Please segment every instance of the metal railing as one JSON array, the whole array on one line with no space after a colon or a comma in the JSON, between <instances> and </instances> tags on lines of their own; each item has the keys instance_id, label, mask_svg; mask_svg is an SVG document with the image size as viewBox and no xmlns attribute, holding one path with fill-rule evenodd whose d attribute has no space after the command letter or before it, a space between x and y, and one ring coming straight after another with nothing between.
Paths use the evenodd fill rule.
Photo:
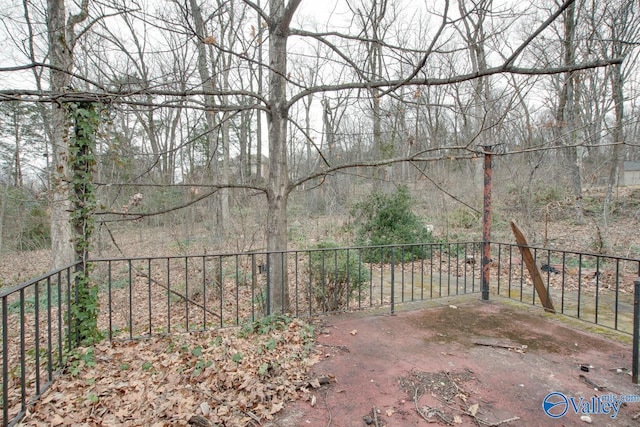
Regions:
<instances>
[{"instance_id":1,"label":"metal railing","mask_svg":"<svg viewBox=\"0 0 640 427\"><path fill-rule=\"evenodd\" d=\"M398 304L455 295L479 292L479 265L468 261L479 257L480 243L452 243L394 246L337 248L232 254L121 259L97 259L91 261L93 281L100 287L101 305L99 324L111 339L125 338L129 339L174 332L196 331L243 324L269 314L274 302L269 300L273 286L282 288L278 295L288 295L288 313L297 317L317 315L335 311L367 309L388 306L392 313ZM274 269L277 264L286 274L286 280L275 280Z\"/></svg>"},{"instance_id":2,"label":"metal railing","mask_svg":"<svg viewBox=\"0 0 640 427\"><path fill-rule=\"evenodd\" d=\"M640 276L640 260L636 259L588 253L529 247L538 268L531 274L523 261L518 244L492 243L493 268L491 281L493 294L536 305L542 304L533 282L538 274L544 285L546 297L551 301L555 312L600 326L631 335L635 327L633 318L634 304L634 280Z\"/></svg>"},{"instance_id":3,"label":"metal railing","mask_svg":"<svg viewBox=\"0 0 640 427\"><path fill-rule=\"evenodd\" d=\"M270 314L272 306L285 306L285 294L288 302L287 312L299 318L339 311L385 308L393 313L401 304L482 292L482 242L409 245L341 248L166 257L93 259L90 271L92 283L99 287L100 307L98 325L109 339L133 339L176 332L197 331L244 324ZM2 307L2 356L2 425L14 425L24 414L30 403L41 395L65 366L70 352L75 346L73 331L69 331L75 264L1 291ZM531 251L547 297L553 304L556 312L631 335L640 325L634 323L634 281L640 273L640 260L532 247ZM542 302L533 285L534 280L522 261L519 245L491 243L490 294L537 305ZM270 301L272 295L283 295L283 301ZM286 272L285 279L278 279L277 270ZM272 293L276 286L281 292Z\"/></svg>"},{"instance_id":4,"label":"metal railing","mask_svg":"<svg viewBox=\"0 0 640 427\"><path fill-rule=\"evenodd\" d=\"M68 329L71 314L70 310L73 294L73 281L76 264L68 266L10 288L0 289L2 328L0 334L2 341L0 363L2 367L1 404L3 425L10 425L18 421L25 413L29 404L39 397L51 384L56 374L65 367L69 352L77 344L71 339L74 335Z\"/></svg>"}]
</instances>

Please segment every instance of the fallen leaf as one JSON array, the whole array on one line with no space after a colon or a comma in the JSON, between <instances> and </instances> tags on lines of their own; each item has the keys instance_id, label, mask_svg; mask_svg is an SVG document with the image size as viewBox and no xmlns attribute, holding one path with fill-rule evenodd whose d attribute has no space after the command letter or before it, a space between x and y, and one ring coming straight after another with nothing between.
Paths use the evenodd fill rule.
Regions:
<instances>
[{"instance_id":1,"label":"fallen leaf","mask_svg":"<svg viewBox=\"0 0 640 427\"><path fill-rule=\"evenodd\" d=\"M201 410L203 415L206 416L210 414L211 410L211 409L210 405L206 402L202 402L200 405L200 410Z\"/></svg>"},{"instance_id":2,"label":"fallen leaf","mask_svg":"<svg viewBox=\"0 0 640 427\"><path fill-rule=\"evenodd\" d=\"M462 419L459 415L455 415L453 419L453 423L456 424L461 424L463 423Z\"/></svg>"},{"instance_id":3,"label":"fallen leaf","mask_svg":"<svg viewBox=\"0 0 640 427\"><path fill-rule=\"evenodd\" d=\"M479 408L479 404L476 403L476 404L471 405L468 409L468 411L471 415L475 417Z\"/></svg>"}]
</instances>

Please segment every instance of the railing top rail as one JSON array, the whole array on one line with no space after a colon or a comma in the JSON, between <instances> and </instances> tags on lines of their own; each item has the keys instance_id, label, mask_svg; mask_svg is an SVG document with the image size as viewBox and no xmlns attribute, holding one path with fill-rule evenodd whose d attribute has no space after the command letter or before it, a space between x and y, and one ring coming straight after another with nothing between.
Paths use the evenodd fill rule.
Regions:
<instances>
[{"instance_id":1,"label":"railing top rail","mask_svg":"<svg viewBox=\"0 0 640 427\"><path fill-rule=\"evenodd\" d=\"M521 247L538 250L555 252L567 254L573 254L594 257L614 259L622 261L636 262L640 262L640 258L623 257L614 255L601 254L590 252L575 251L571 250L551 248L546 248L541 246L535 245L520 245L516 243L494 242L490 242L491 244L496 245L510 246L517 247Z\"/></svg>"},{"instance_id":2,"label":"railing top rail","mask_svg":"<svg viewBox=\"0 0 640 427\"><path fill-rule=\"evenodd\" d=\"M48 278L56 275L67 270L71 269L80 264L80 261L77 261L66 266L53 270L52 270L34 278L28 280L12 287L0 289L0 298L3 298L13 293L17 292L30 286L36 283L47 279Z\"/></svg>"},{"instance_id":3,"label":"railing top rail","mask_svg":"<svg viewBox=\"0 0 640 427\"><path fill-rule=\"evenodd\" d=\"M239 255L247 256L252 255L283 254L293 254L303 252L316 252L340 250L380 249L381 248L421 246L437 246L458 245L481 244L482 240L462 242L436 242L422 243L400 244L384 245L362 246L340 246L325 248L316 248L294 249L275 251L262 250L258 251L232 252L224 252L216 253L158 256L117 257L97 258L90 258L87 262L117 262L128 261L159 260L192 258L225 257L231 257Z\"/></svg>"}]
</instances>

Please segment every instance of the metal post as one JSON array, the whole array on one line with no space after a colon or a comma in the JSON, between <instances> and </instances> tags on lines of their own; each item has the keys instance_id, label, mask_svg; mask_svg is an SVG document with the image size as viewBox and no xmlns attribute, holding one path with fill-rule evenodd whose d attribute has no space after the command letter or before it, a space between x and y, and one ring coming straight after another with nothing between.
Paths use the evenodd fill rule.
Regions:
<instances>
[{"instance_id":1,"label":"metal post","mask_svg":"<svg viewBox=\"0 0 640 427\"><path fill-rule=\"evenodd\" d=\"M640 333L640 277L634 281L634 312L633 335L633 345L632 368L632 380L634 384L638 384L639 357Z\"/></svg>"},{"instance_id":2,"label":"metal post","mask_svg":"<svg viewBox=\"0 0 640 427\"><path fill-rule=\"evenodd\" d=\"M392 315L395 314L395 264L394 247L391 247L391 268L390 272L391 278L391 303L390 312Z\"/></svg>"},{"instance_id":3,"label":"metal post","mask_svg":"<svg viewBox=\"0 0 640 427\"><path fill-rule=\"evenodd\" d=\"M491 257L490 246L491 214L491 197L492 175L492 146L484 146L484 186L483 209L483 244L482 267L482 300L489 300L490 267Z\"/></svg>"}]
</instances>

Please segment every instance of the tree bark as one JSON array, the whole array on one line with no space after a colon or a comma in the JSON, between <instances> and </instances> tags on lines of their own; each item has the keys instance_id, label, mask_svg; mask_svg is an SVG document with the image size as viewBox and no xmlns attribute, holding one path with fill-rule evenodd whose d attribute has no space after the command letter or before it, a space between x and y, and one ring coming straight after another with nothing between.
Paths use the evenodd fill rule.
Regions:
<instances>
[{"instance_id":1,"label":"tree bark","mask_svg":"<svg viewBox=\"0 0 640 427\"><path fill-rule=\"evenodd\" d=\"M70 199L70 173L68 164L69 156L68 146L69 130L69 125L64 107L59 104L53 104L51 108L51 149L52 153L51 186L51 244L53 268L60 268L73 262L75 257L72 239L72 229L70 219L71 204ZM47 22L49 49L49 59L52 66L50 73L50 88L53 93L61 93L67 90L71 83L70 74L73 62L73 40L68 40L71 35L67 33L65 4L64 0L47 0Z\"/></svg>"},{"instance_id":2,"label":"tree bark","mask_svg":"<svg viewBox=\"0 0 640 427\"><path fill-rule=\"evenodd\" d=\"M269 172L267 184L267 202L268 206L266 231L267 235L267 250L275 253L270 256L270 287L269 291L270 313L287 312L289 307L289 299L286 254L281 252L287 250L287 204L292 185L289 178L287 158L287 128L289 108L286 92L287 60L287 44L291 19L301 0L290 0L285 8L284 0L270 0L269 32L269 92L268 96L269 108L268 120L269 156Z\"/></svg>"},{"instance_id":3,"label":"tree bark","mask_svg":"<svg viewBox=\"0 0 640 427\"><path fill-rule=\"evenodd\" d=\"M577 94L577 86L575 73L567 72L564 76L564 81L560 96L557 118L560 139L567 142L567 156L574 195L575 217L576 224L585 224L582 197L582 148L576 146L577 138ZM564 11L564 65L570 66L575 63L575 2Z\"/></svg>"},{"instance_id":4,"label":"tree bark","mask_svg":"<svg viewBox=\"0 0 640 427\"><path fill-rule=\"evenodd\" d=\"M214 93L215 85L209 69L209 65L210 60L204 40L206 36L203 18L201 9L196 0L190 0L190 6L194 21L194 28L197 34L198 70L203 90L208 93ZM205 95L204 100L205 104L206 136L208 151L208 166L206 172L207 178L215 182L218 175L217 144L215 131L215 114L213 107L215 100L213 95ZM213 218L212 235L213 241L218 242L222 240L222 217L221 212L222 208L220 198L213 196L212 213Z\"/></svg>"}]
</instances>

